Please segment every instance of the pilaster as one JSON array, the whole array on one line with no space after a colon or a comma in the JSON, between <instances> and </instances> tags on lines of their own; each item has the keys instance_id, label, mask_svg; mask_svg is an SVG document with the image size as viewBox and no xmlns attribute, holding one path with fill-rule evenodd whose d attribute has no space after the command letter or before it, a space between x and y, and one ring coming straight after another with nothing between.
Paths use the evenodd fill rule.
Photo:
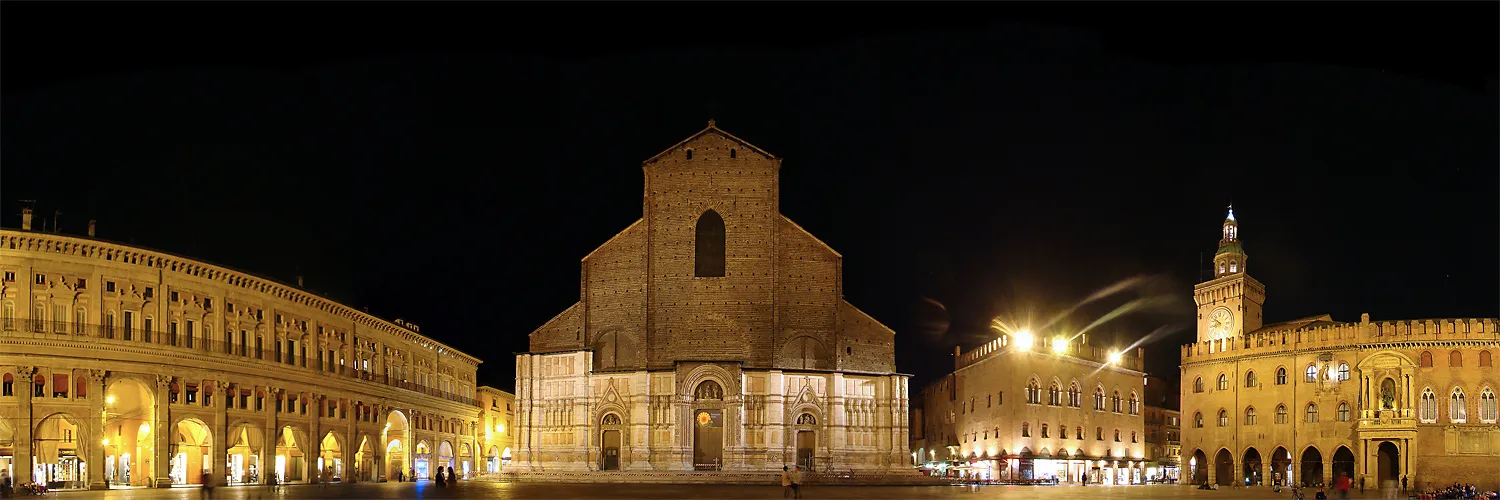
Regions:
<instances>
[{"instance_id":1,"label":"pilaster","mask_svg":"<svg viewBox=\"0 0 1500 500\"><path fill-rule=\"evenodd\" d=\"M19 420L14 441L14 471L17 475L13 480L13 484L29 481L35 481L34 470L31 465L33 461L33 436L37 420L33 410L32 395L34 390L33 382L37 369L31 366L18 366L17 371L17 382L16 387L19 406ZM24 291L31 287L23 287Z\"/></svg>"},{"instance_id":2,"label":"pilaster","mask_svg":"<svg viewBox=\"0 0 1500 500\"><path fill-rule=\"evenodd\" d=\"M170 487L171 483L170 472L171 465L170 456L171 446L170 437L173 433L171 417L171 405L169 399L170 386L173 381L173 377L169 375L157 375L155 423L151 439L154 443L152 474L155 487Z\"/></svg>"},{"instance_id":3,"label":"pilaster","mask_svg":"<svg viewBox=\"0 0 1500 500\"><path fill-rule=\"evenodd\" d=\"M86 463L93 463L99 465L86 468L87 474L88 488L92 490L106 489L104 465L106 449L102 442L105 436L104 429L105 412L104 393L106 372L102 370L88 370L89 384L88 399L91 415L88 419L88 438L83 441L85 448L95 450L85 456Z\"/></svg>"},{"instance_id":4,"label":"pilaster","mask_svg":"<svg viewBox=\"0 0 1500 500\"><path fill-rule=\"evenodd\" d=\"M261 484L270 484L275 473L275 460L277 444L280 437L278 422L278 413L274 404L262 404L265 415L265 430L263 436L264 442L260 453L258 469ZM281 397L278 388L264 387L265 392L264 401L274 401Z\"/></svg>"}]
</instances>

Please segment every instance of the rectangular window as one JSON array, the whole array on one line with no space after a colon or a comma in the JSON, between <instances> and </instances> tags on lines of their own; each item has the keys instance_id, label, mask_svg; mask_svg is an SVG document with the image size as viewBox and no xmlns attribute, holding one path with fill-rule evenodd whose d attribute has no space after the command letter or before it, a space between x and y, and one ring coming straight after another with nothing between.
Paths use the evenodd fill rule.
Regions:
<instances>
[{"instance_id":1,"label":"rectangular window","mask_svg":"<svg viewBox=\"0 0 1500 500\"><path fill-rule=\"evenodd\" d=\"M129 311L125 311L123 314L123 322L122 326L123 330L123 340L133 340L133 324L134 326L133 312Z\"/></svg>"},{"instance_id":2,"label":"rectangular window","mask_svg":"<svg viewBox=\"0 0 1500 500\"><path fill-rule=\"evenodd\" d=\"M87 290L87 280L83 278L79 278L77 281L77 289L82 290Z\"/></svg>"},{"instance_id":3,"label":"rectangular window","mask_svg":"<svg viewBox=\"0 0 1500 500\"><path fill-rule=\"evenodd\" d=\"M35 274L34 284L39 285L46 285L46 279L44 274Z\"/></svg>"},{"instance_id":4,"label":"rectangular window","mask_svg":"<svg viewBox=\"0 0 1500 500\"><path fill-rule=\"evenodd\" d=\"M115 282L111 281L106 281L105 287L105 291L109 293L113 293L116 291L116 287Z\"/></svg>"},{"instance_id":5,"label":"rectangular window","mask_svg":"<svg viewBox=\"0 0 1500 500\"><path fill-rule=\"evenodd\" d=\"M149 343L153 342L153 319L149 317L143 319L142 336L143 341Z\"/></svg>"},{"instance_id":6,"label":"rectangular window","mask_svg":"<svg viewBox=\"0 0 1500 500\"><path fill-rule=\"evenodd\" d=\"M210 298L203 298L203 306L204 310L209 311L213 310L213 300Z\"/></svg>"},{"instance_id":7,"label":"rectangular window","mask_svg":"<svg viewBox=\"0 0 1500 500\"><path fill-rule=\"evenodd\" d=\"M169 323L168 339L169 345L174 346L178 346L178 324L175 320Z\"/></svg>"},{"instance_id":8,"label":"rectangular window","mask_svg":"<svg viewBox=\"0 0 1500 500\"><path fill-rule=\"evenodd\" d=\"M192 320L186 320L186 347L193 348L195 343L196 333L195 322Z\"/></svg>"},{"instance_id":9,"label":"rectangular window","mask_svg":"<svg viewBox=\"0 0 1500 500\"><path fill-rule=\"evenodd\" d=\"M171 291L169 296L171 302L179 302L179 292L175 291Z\"/></svg>"},{"instance_id":10,"label":"rectangular window","mask_svg":"<svg viewBox=\"0 0 1500 500\"><path fill-rule=\"evenodd\" d=\"M15 282L15 273L12 271L4 271L4 282Z\"/></svg>"},{"instance_id":11,"label":"rectangular window","mask_svg":"<svg viewBox=\"0 0 1500 500\"><path fill-rule=\"evenodd\" d=\"M144 289L143 298L149 299L154 297L154 287L145 287Z\"/></svg>"}]
</instances>

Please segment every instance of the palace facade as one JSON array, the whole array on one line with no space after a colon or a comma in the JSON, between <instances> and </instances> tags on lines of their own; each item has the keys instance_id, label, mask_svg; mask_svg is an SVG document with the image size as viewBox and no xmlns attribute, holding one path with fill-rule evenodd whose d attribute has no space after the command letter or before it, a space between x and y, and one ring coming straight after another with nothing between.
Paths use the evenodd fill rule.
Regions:
<instances>
[{"instance_id":1,"label":"palace facade","mask_svg":"<svg viewBox=\"0 0 1500 500\"><path fill-rule=\"evenodd\" d=\"M513 437L516 431L514 406L515 398L513 394L490 386L481 386L477 388L480 411L479 418L481 429L480 449L484 451L485 459L480 471L484 474L502 473L513 457Z\"/></svg>"},{"instance_id":2,"label":"palace facade","mask_svg":"<svg viewBox=\"0 0 1500 500\"><path fill-rule=\"evenodd\" d=\"M955 348L956 371L922 389L920 410L914 412L921 429L911 445L912 458L932 475L985 480L1055 481L1062 483L1142 484L1148 464L1142 415L1144 386L1142 350L1119 354L1089 344L1087 335L1033 338L1030 332L1003 335L969 352Z\"/></svg>"},{"instance_id":3,"label":"palace facade","mask_svg":"<svg viewBox=\"0 0 1500 500\"><path fill-rule=\"evenodd\" d=\"M1184 458L1195 482L1266 484L1282 479L1309 484L1331 484L1340 475L1371 488L1394 484L1423 488L1461 482L1476 483L1482 490L1500 488L1500 428L1497 424L1496 393L1500 386L1493 358L1500 349L1496 318L1475 318L1372 321L1367 313L1357 322L1334 321L1328 314L1263 325L1264 286L1246 273L1246 255L1238 235L1238 224L1231 208L1214 261L1214 278L1194 287L1198 313L1197 342L1181 347Z\"/></svg>"},{"instance_id":4,"label":"palace facade","mask_svg":"<svg viewBox=\"0 0 1500 500\"><path fill-rule=\"evenodd\" d=\"M479 360L418 333L418 327L402 321L387 321L286 284L183 257L105 241L88 238L30 231L29 209L21 230L0 230L0 434L0 467L17 483L45 481L56 489L199 484L210 473L217 484L268 483L273 473L284 482L377 481L415 470L420 477L436 466L473 471L478 421L474 379Z\"/></svg>"},{"instance_id":5,"label":"palace facade","mask_svg":"<svg viewBox=\"0 0 1500 500\"><path fill-rule=\"evenodd\" d=\"M907 376L894 372L895 333L842 298L842 256L779 212L781 160L709 123L708 127L643 163L645 184L642 217L582 259L579 300L530 334L530 351L517 356L515 457L506 471L674 471L713 470L779 473L785 465L800 464L815 471L911 472L907 457Z\"/></svg>"}]
</instances>

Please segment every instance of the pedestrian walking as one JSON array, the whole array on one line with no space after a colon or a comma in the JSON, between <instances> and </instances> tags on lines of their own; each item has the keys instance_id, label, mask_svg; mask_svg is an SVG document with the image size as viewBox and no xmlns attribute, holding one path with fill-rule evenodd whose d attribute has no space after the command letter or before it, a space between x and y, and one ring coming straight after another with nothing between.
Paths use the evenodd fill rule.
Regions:
<instances>
[{"instance_id":1,"label":"pedestrian walking","mask_svg":"<svg viewBox=\"0 0 1500 500\"><path fill-rule=\"evenodd\" d=\"M781 475L781 483L783 487L783 498L793 498L793 490L790 469L789 467L784 465L782 474Z\"/></svg>"},{"instance_id":2,"label":"pedestrian walking","mask_svg":"<svg viewBox=\"0 0 1500 500\"><path fill-rule=\"evenodd\" d=\"M802 498L801 495L801 486L803 482L803 474L800 464L794 470L791 480L792 480L793 498L798 499Z\"/></svg>"}]
</instances>

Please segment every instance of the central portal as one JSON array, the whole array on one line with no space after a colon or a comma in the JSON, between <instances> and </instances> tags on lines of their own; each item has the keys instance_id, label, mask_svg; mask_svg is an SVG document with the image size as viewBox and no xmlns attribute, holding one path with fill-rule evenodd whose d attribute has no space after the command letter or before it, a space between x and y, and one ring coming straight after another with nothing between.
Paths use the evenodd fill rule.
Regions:
<instances>
[{"instance_id":1,"label":"central portal","mask_svg":"<svg viewBox=\"0 0 1500 500\"><path fill-rule=\"evenodd\" d=\"M699 409L694 412L694 468L701 470L719 470L722 466L723 436L723 409Z\"/></svg>"}]
</instances>

